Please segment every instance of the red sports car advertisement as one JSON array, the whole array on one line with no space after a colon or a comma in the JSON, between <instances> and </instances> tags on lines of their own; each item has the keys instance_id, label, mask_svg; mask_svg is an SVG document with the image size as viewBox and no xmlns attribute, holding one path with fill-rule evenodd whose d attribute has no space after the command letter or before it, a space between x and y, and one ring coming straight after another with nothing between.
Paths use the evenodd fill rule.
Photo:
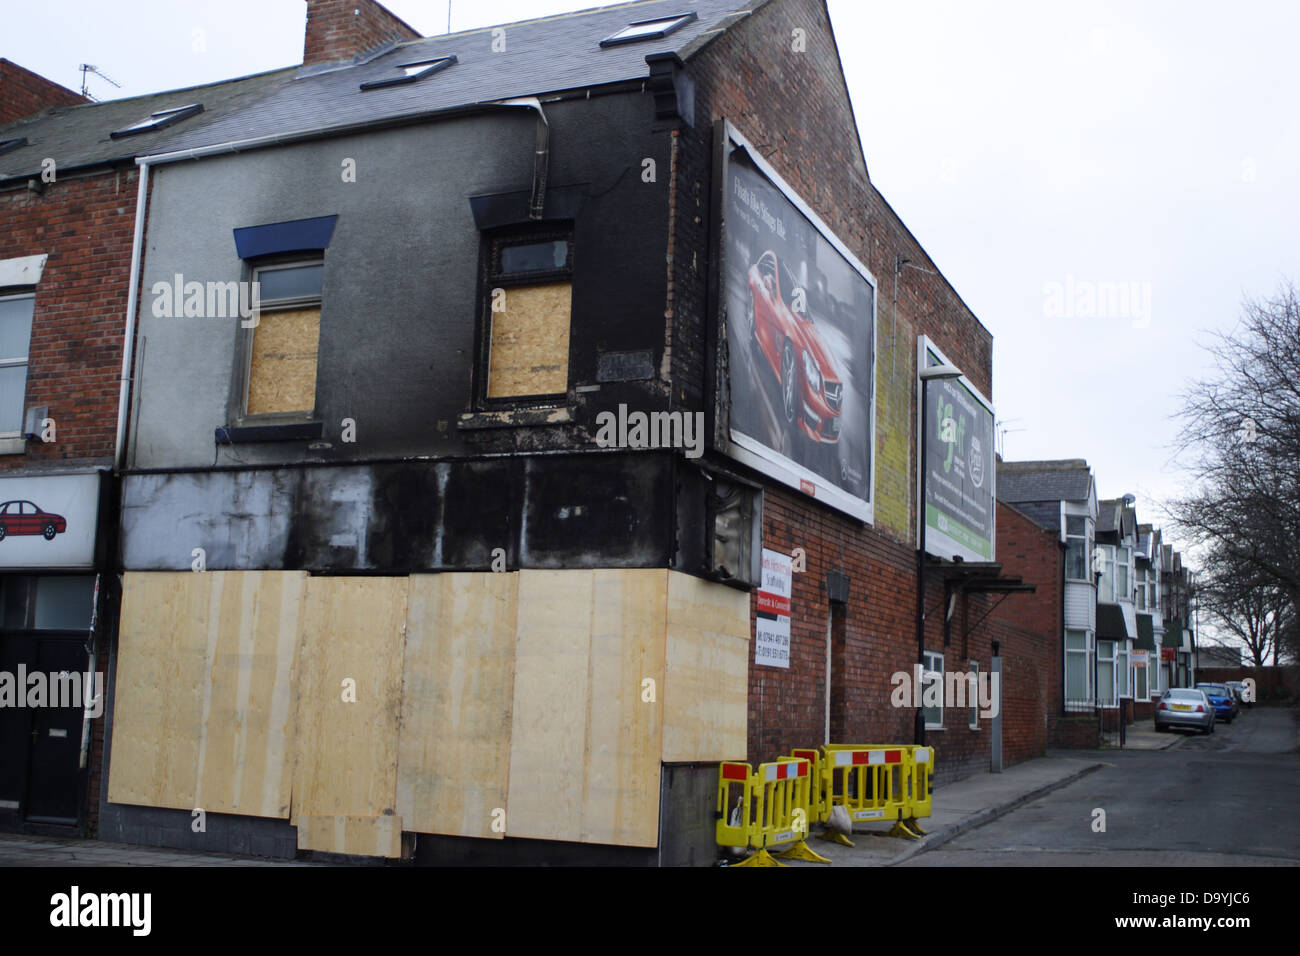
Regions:
<instances>
[{"instance_id":1,"label":"red sports car advertisement","mask_svg":"<svg viewBox=\"0 0 1300 956\"><path fill-rule=\"evenodd\" d=\"M760 157L729 128L730 141L724 167L724 223L721 303L725 314L730 403L730 451L733 457L863 520L871 520L875 328L875 283L867 271Z\"/></svg>"}]
</instances>

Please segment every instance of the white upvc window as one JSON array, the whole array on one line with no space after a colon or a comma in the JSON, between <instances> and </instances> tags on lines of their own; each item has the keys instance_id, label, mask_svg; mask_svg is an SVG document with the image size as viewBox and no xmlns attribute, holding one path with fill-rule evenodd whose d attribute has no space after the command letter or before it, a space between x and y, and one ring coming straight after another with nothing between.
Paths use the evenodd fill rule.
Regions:
<instances>
[{"instance_id":1,"label":"white upvc window","mask_svg":"<svg viewBox=\"0 0 1300 956\"><path fill-rule=\"evenodd\" d=\"M971 730L978 730L979 702L979 662L971 659L968 663L970 673L973 678L970 682L968 690L969 698L969 716L968 725Z\"/></svg>"},{"instance_id":2,"label":"white upvc window","mask_svg":"<svg viewBox=\"0 0 1300 956\"><path fill-rule=\"evenodd\" d=\"M1117 698L1131 698L1131 671L1129 650L1126 642L1119 642L1117 646L1116 668Z\"/></svg>"},{"instance_id":3,"label":"white upvc window","mask_svg":"<svg viewBox=\"0 0 1300 956\"><path fill-rule=\"evenodd\" d=\"M7 437L21 436L24 423L25 399L29 357L29 349L34 306L34 293L0 296L0 435Z\"/></svg>"},{"instance_id":4,"label":"white upvc window","mask_svg":"<svg viewBox=\"0 0 1300 956\"><path fill-rule=\"evenodd\" d=\"M1118 705L1116 668L1117 658L1116 641L1097 640L1097 701L1101 707L1114 707Z\"/></svg>"},{"instance_id":5,"label":"white upvc window","mask_svg":"<svg viewBox=\"0 0 1300 956\"><path fill-rule=\"evenodd\" d=\"M1092 706L1091 632L1080 629L1067 629L1065 636L1065 701L1067 710L1088 708Z\"/></svg>"},{"instance_id":6,"label":"white upvc window","mask_svg":"<svg viewBox=\"0 0 1300 956\"><path fill-rule=\"evenodd\" d=\"M1149 665L1147 666L1134 666L1133 670L1134 680L1134 695L1136 700L1145 701L1149 699L1151 695L1151 690L1148 685L1148 675Z\"/></svg>"},{"instance_id":7,"label":"white upvc window","mask_svg":"<svg viewBox=\"0 0 1300 956\"><path fill-rule=\"evenodd\" d=\"M1086 516L1068 514L1065 518L1066 526L1066 570L1065 575L1067 579L1089 581L1089 564L1091 533L1090 523Z\"/></svg>"},{"instance_id":8,"label":"white upvc window","mask_svg":"<svg viewBox=\"0 0 1300 956\"><path fill-rule=\"evenodd\" d=\"M928 651L924 653L924 670L922 684L922 697L924 701L926 688L937 682L939 690L937 707L923 706L923 713L926 729L943 729L943 670L944 658L942 654Z\"/></svg>"}]
</instances>

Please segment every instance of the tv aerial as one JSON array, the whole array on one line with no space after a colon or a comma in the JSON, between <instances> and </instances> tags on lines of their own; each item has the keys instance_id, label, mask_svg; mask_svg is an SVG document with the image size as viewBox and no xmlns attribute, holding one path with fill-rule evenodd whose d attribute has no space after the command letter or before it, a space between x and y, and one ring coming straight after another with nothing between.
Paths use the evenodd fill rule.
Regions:
<instances>
[{"instance_id":1,"label":"tv aerial","mask_svg":"<svg viewBox=\"0 0 1300 956\"><path fill-rule=\"evenodd\" d=\"M95 101L99 99L89 92L87 81L87 73L93 73L116 88L121 88L120 84L115 81L102 72L94 65L83 63L78 66L82 74L82 80L80 92L82 96Z\"/></svg>"}]
</instances>

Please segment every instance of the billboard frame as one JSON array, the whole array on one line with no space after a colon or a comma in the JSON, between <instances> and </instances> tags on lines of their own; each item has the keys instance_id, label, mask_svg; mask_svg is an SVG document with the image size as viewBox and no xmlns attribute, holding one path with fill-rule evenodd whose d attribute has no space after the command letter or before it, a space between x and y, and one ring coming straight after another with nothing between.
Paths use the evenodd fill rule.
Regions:
<instances>
[{"instance_id":1,"label":"billboard frame","mask_svg":"<svg viewBox=\"0 0 1300 956\"><path fill-rule=\"evenodd\" d=\"M914 543L918 551L921 546L922 531L925 520L925 477L922 471L922 443L925 439L924 423L920 421L923 405L922 389L926 384L920 379L920 371L927 366L927 353L933 353L942 364L953 364L933 340L923 333L917 336L915 413L917 424L915 435L916 486L915 511L917 522ZM989 492L992 502L990 514L990 556L986 558L971 555L962 545L936 529L928 529L925 535L926 553L939 558L949 560L957 553L966 561L996 561L996 507L997 459L995 442L993 463L990 472ZM993 436L996 441L996 413L993 405L964 373L956 380L993 419ZM944 546L942 551L936 550L941 542Z\"/></svg>"},{"instance_id":2,"label":"billboard frame","mask_svg":"<svg viewBox=\"0 0 1300 956\"><path fill-rule=\"evenodd\" d=\"M714 185L711 192L713 230L709 241L713 254L709 277L708 314L715 324L709 338L711 353L707 358L709 433L713 447L722 454L778 482L868 525L873 524L877 470L876 419L878 409L879 283L873 274L763 157L754 145L725 117L714 122ZM730 157L737 149L744 150L748 159L784 198L872 289L871 334L871 379L869 420L867 499L861 499L849 494L820 475L750 437L731 430L729 369L722 368L727 328L727 300L724 292L727 244L726 197Z\"/></svg>"}]
</instances>

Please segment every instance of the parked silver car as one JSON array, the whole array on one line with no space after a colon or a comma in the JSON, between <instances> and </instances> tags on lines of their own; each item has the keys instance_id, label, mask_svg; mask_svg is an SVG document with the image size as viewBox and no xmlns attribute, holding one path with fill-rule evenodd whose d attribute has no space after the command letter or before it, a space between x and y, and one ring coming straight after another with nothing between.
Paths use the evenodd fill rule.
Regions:
<instances>
[{"instance_id":1,"label":"parked silver car","mask_svg":"<svg viewBox=\"0 0 1300 956\"><path fill-rule=\"evenodd\" d=\"M1213 734L1215 724L1215 709L1204 692L1198 689L1182 688L1174 688L1167 691L1160 700L1154 714L1155 731L1162 732L1174 727L1186 727L1192 729L1198 729L1204 734Z\"/></svg>"}]
</instances>

